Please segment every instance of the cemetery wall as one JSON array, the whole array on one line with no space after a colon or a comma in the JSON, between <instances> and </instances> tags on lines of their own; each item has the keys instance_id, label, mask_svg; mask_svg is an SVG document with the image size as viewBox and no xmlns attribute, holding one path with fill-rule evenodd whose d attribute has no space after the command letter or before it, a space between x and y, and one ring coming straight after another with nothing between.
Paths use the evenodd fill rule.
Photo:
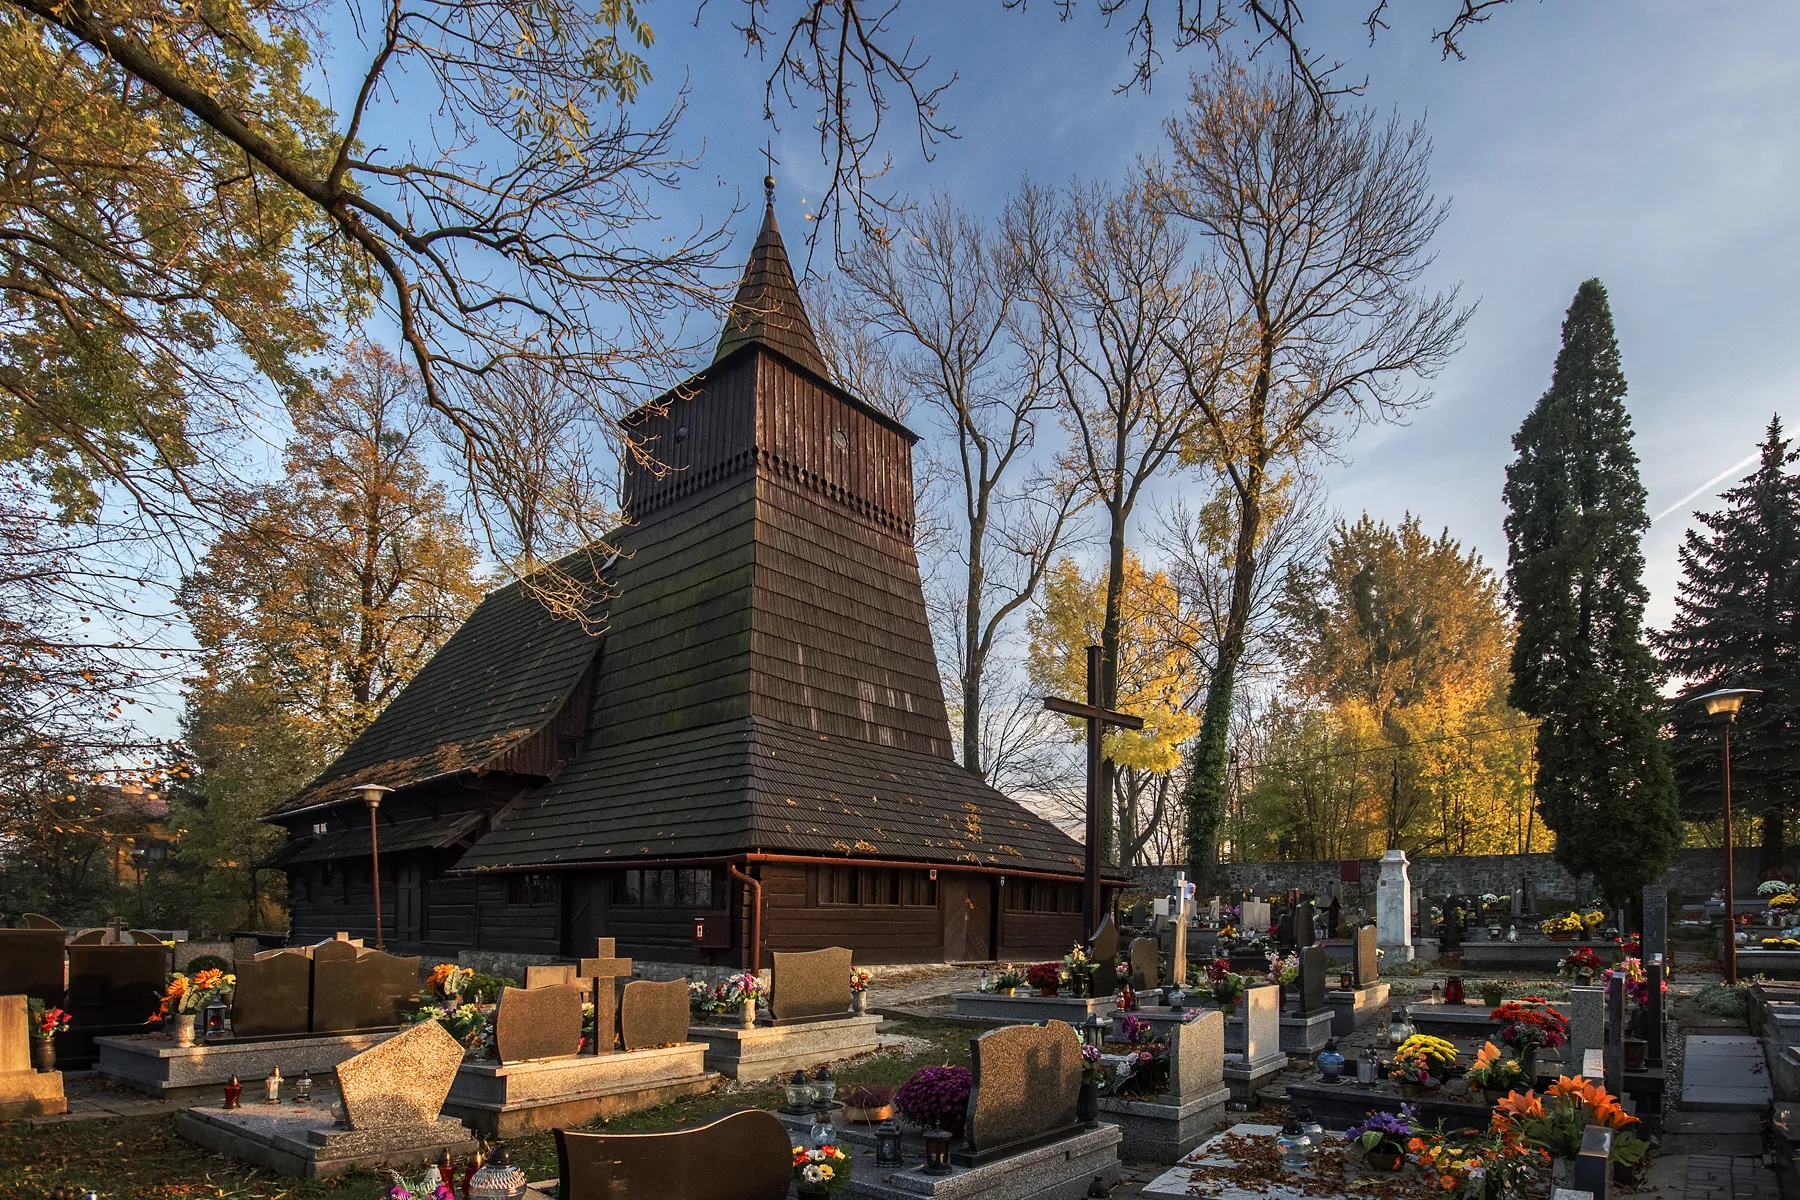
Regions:
<instances>
[{"instance_id":1,"label":"cemetery wall","mask_svg":"<svg viewBox=\"0 0 1800 1200\"><path fill-rule=\"evenodd\" d=\"M1535 897L1591 900L1592 885L1577 881L1547 854L1440 856L1412 856L1409 873L1415 891L1430 895L1467 894L1511 894L1527 884ZM1266 894L1294 888L1323 894L1342 879L1342 864L1336 860L1319 861L1219 863L1216 890L1227 895L1247 890ZM1722 849L1690 848L1677 851L1664 876L1665 885L1688 903L1701 902L1716 891L1725 871ZM1764 875L1756 848L1739 848L1733 863L1739 897L1751 895ZM1132 868L1132 874L1142 889L1158 894L1170 890L1178 867L1148 866ZM1360 862L1360 882L1345 883L1345 894L1373 896L1379 873L1378 858ZM1788 880L1800 873L1799 847L1788 850L1785 869Z\"/></svg>"}]
</instances>

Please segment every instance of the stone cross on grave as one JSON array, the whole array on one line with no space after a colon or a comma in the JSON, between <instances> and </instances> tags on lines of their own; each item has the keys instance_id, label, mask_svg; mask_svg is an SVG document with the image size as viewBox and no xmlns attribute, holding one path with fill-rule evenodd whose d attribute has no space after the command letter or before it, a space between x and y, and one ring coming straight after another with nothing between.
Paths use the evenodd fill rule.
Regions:
<instances>
[{"instance_id":1,"label":"stone cross on grave","mask_svg":"<svg viewBox=\"0 0 1800 1200\"><path fill-rule=\"evenodd\" d=\"M1045 698L1045 709L1085 720L1087 724L1086 741L1087 756L1084 932L1091 938L1100 927L1102 849L1100 842L1100 817L1103 794L1111 780L1103 754L1103 738L1106 725L1136 730L1143 728L1144 718L1103 708L1101 703L1103 673L1100 646L1088 646L1086 652L1086 703L1054 697Z\"/></svg>"},{"instance_id":2,"label":"stone cross on grave","mask_svg":"<svg viewBox=\"0 0 1800 1200\"><path fill-rule=\"evenodd\" d=\"M1177 873L1176 890L1170 898L1172 933L1170 987L1187 988L1187 968L1189 921L1193 913L1192 887L1186 882L1184 873Z\"/></svg>"},{"instance_id":3,"label":"stone cross on grave","mask_svg":"<svg viewBox=\"0 0 1800 1200\"><path fill-rule=\"evenodd\" d=\"M615 938L598 938L596 946L596 957L579 959L578 978L593 989L593 1000L596 1010L595 1051L603 1055L613 1052L617 1033L616 1016L618 1009L615 978L631 975L632 959L616 957Z\"/></svg>"}]
</instances>

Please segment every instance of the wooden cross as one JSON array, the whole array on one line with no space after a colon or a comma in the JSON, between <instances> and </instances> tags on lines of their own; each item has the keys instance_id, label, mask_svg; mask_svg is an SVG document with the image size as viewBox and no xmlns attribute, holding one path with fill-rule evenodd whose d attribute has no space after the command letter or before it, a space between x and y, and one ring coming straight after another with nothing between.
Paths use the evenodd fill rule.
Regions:
<instances>
[{"instance_id":1,"label":"wooden cross","mask_svg":"<svg viewBox=\"0 0 1800 1200\"><path fill-rule=\"evenodd\" d=\"M616 944L614 938L598 938L596 944L596 957L579 959L578 978L587 981L594 991L593 999L596 1009L595 1052L601 1054L613 1053L616 1037L616 1022L617 1004L615 979L621 976L629 976L632 970L632 959L616 957Z\"/></svg>"},{"instance_id":2,"label":"wooden cross","mask_svg":"<svg viewBox=\"0 0 1800 1200\"><path fill-rule=\"evenodd\" d=\"M1096 645L1086 648L1086 704L1050 696L1044 700L1046 709L1063 715L1076 717L1087 721L1086 744L1087 754L1084 930L1090 939L1099 928L1101 917L1101 850L1099 834L1103 775L1103 735L1107 725L1135 730L1144 727L1144 718L1103 708L1100 701L1102 676L1101 647Z\"/></svg>"}]
</instances>

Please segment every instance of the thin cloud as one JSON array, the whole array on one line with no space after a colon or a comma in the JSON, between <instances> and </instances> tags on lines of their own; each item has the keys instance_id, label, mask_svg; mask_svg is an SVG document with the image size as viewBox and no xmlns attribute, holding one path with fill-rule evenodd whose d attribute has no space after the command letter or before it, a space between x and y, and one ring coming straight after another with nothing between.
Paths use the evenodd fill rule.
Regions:
<instances>
[{"instance_id":1,"label":"thin cloud","mask_svg":"<svg viewBox=\"0 0 1800 1200\"><path fill-rule=\"evenodd\" d=\"M1693 500L1743 469L1758 461L1760 454L1759 449L1696 488L1674 504L1652 517L1652 525L1687 505Z\"/></svg>"}]
</instances>

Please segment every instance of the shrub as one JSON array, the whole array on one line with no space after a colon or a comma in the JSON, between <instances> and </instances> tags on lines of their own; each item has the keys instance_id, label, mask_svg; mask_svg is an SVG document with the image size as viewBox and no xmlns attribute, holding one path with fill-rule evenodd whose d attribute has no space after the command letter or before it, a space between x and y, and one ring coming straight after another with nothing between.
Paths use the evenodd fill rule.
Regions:
<instances>
[{"instance_id":1,"label":"shrub","mask_svg":"<svg viewBox=\"0 0 1800 1200\"><path fill-rule=\"evenodd\" d=\"M232 973L233 965L221 956L212 954L202 954L189 961L185 973L191 977L203 971L210 970L217 970L223 973Z\"/></svg>"},{"instance_id":2,"label":"shrub","mask_svg":"<svg viewBox=\"0 0 1800 1200\"><path fill-rule=\"evenodd\" d=\"M972 1074L968 1068L947 1066L924 1067L913 1074L895 1094L894 1103L911 1121L923 1126L941 1128L955 1123L963 1117L972 1086Z\"/></svg>"},{"instance_id":3,"label":"shrub","mask_svg":"<svg viewBox=\"0 0 1800 1200\"><path fill-rule=\"evenodd\" d=\"M1695 995L1694 1003L1702 1012L1719 1017L1745 1017L1748 1009L1747 990L1744 986L1729 986L1722 984L1708 984Z\"/></svg>"}]
</instances>

